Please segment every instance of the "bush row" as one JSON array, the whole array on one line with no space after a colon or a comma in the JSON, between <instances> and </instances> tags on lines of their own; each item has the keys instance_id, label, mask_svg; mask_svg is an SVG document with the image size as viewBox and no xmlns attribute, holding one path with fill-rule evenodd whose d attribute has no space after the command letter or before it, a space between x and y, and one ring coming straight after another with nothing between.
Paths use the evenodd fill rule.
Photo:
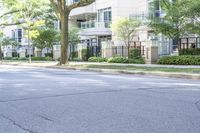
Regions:
<instances>
[{"instance_id":1,"label":"bush row","mask_svg":"<svg viewBox=\"0 0 200 133\"><path fill-rule=\"evenodd\" d=\"M107 59L102 57L91 57L87 60L90 62L107 62Z\"/></svg>"},{"instance_id":2,"label":"bush row","mask_svg":"<svg viewBox=\"0 0 200 133\"><path fill-rule=\"evenodd\" d=\"M184 55L182 56L166 56L159 59L157 63L159 64L174 65L200 65L200 56Z\"/></svg>"},{"instance_id":3,"label":"bush row","mask_svg":"<svg viewBox=\"0 0 200 133\"><path fill-rule=\"evenodd\" d=\"M31 59L34 61L52 61L53 60L52 57L32 57Z\"/></svg>"},{"instance_id":4,"label":"bush row","mask_svg":"<svg viewBox=\"0 0 200 133\"><path fill-rule=\"evenodd\" d=\"M179 50L179 55L200 55L200 48L191 48L187 49L183 49Z\"/></svg>"},{"instance_id":5,"label":"bush row","mask_svg":"<svg viewBox=\"0 0 200 133\"><path fill-rule=\"evenodd\" d=\"M31 59L34 61L52 61L53 60L52 57L32 57ZM2 59L7 60L28 60L28 58L24 57L20 58L16 57L5 57Z\"/></svg>"},{"instance_id":6,"label":"bush row","mask_svg":"<svg viewBox=\"0 0 200 133\"><path fill-rule=\"evenodd\" d=\"M116 63L129 63L140 64L144 64L145 62L141 55L141 53L139 49L131 48L129 51L129 53L128 58L119 56L109 58L109 59L104 58L100 57L91 57L87 60L90 62L101 62Z\"/></svg>"},{"instance_id":7,"label":"bush row","mask_svg":"<svg viewBox=\"0 0 200 133\"><path fill-rule=\"evenodd\" d=\"M124 57L112 57L108 59L108 63L125 63L138 64L145 64L145 62L143 58L136 59L132 59Z\"/></svg>"},{"instance_id":8,"label":"bush row","mask_svg":"<svg viewBox=\"0 0 200 133\"><path fill-rule=\"evenodd\" d=\"M5 57L2 59L7 60L27 60L27 58L25 57L20 58L16 57Z\"/></svg>"},{"instance_id":9,"label":"bush row","mask_svg":"<svg viewBox=\"0 0 200 133\"><path fill-rule=\"evenodd\" d=\"M90 62L101 62L116 63L127 63L140 64L144 64L145 63L143 58L136 59L132 59L124 57L112 57L108 59L100 57L91 57L87 60Z\"/></svg>"}]
</instances>

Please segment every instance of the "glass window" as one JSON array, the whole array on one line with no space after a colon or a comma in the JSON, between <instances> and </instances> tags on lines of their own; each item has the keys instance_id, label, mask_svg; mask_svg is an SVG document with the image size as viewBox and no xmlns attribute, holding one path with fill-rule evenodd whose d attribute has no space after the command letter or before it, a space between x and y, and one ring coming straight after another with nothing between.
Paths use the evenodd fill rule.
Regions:
<instances>
[{"instance_id":1,"label":"glass window","mask_svg":"<svg viewBox=\"0 0 200 133\"><path fill-rule=\"evenodd\" d=\"M18 40L16 41L21 42L22 42L22 29L18 29Z\"/></svg>"}]
</instances>

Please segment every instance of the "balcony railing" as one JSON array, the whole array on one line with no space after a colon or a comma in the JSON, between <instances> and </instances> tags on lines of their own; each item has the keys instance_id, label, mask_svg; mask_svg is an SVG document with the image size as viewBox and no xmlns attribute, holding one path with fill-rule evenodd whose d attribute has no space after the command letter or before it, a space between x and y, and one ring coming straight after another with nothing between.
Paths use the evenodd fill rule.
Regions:
<instances>
[{"instance_id":1,"label":"balcony railing","mask_svg":"<svg viewBox=\"0 0 200 133\"><path fill-rule=\"evenodd\" d=\"M106 22L101 22L91 21L87 21L85 22L81 22L79 23L79 27L82 29L95 28L110 28L111 21L110 23L110 21Z\"/></svg>"}]
</instances>

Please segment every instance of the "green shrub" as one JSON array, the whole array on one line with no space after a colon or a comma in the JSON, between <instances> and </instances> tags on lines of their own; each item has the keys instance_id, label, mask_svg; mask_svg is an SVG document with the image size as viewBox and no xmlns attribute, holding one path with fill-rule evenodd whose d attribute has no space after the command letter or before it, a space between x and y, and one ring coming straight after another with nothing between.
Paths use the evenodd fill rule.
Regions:
<instances>
[{"instance_id":1,"label":"green shrub","mask_svg":"<svg viewBox=\"0 0 200 133\"><path fill-rule=\"evenodd\" d=\"M131 48L130 50L129 48L129 57L128 55L129 59L141 59L142 58L140 49L135 48Z\"/></svg>"},{"instance_id":2,"label":"green shrub","mask_svg":"<svg viewBox=\"0 0 200 133\"><path fill-rule=\"evenodd\" d=\"M184 55L182 56L167 56L160 58L157 62L158 64L162 64L175 65L200 65L200 56Z\"/></svg>"},{"instance_id":3,"label":"green shrub","mask_svg":"<svg viewBox=\"0 0 200 133\"><path fill-rule=\"evenodd\" d=\"M45 53L45 57L53 57L53 53Z\"/></svg>"},{"instance_id":4,"label":"green shrub","mask_svg":"<svg viewBox=\"0 0 200 133\"><path fill-rule=\"evenodd\" d=\"M79 62L83 61L82 60L78 58L74 58L72 59L70 60L72 61Z\"/></svg>"},{"instance_id":5,"label":"green shrub","mask_svg":"<svg viewBox=\"0 0 200 133\"><path fill-rule=\"evenodd\" d=\"M143 58L138 58L140 59L128 59L128 63L135 64L145 64L145 62Z\"/></svg>"},{"instance_id":6,"label":"green shrub","mask_svg":"<svg viewBox=\"0 0 200 133\"><path fill-rule=\"evenodd\" d=\"M18 58L18 60L27 60L27 58L25 57L20 57L22 58Z\"/></svg>"},{"instance_id":7,"label":"green shrub","mask_svg":"<svg viewBox=\"0 0 200 133\"><path fill-rule=\"evenodd\" d=\"M2 59L7 60L12 60L12 57L5 57Z\"/></svg>"},{"instance_id":8,"label":"green shrub","mask_svg":"<svg viewBox=\"0 0 200 133\"><path fill-rule=\"evenodd\" d=\"M12 60L18 60L18 57L13 57Z\"/></svg>"},{"instance_id":9,"label":"green shrub","mask_svg":"<svg viewBox=\"0 0 200 133\"><path fill-rule=\"evenodd\" d=\"M32 57L32 60L35 61L52 61L52 57Z\"/></svg>"},{"instance_id":10,"label":"green shrub","mask_svg":"<svg viewBox=\"0 0 200 133\"><path fill-rule=\"evenodd\" d=\"M82 55L82 60L84 61L88 61L89 57L90 57L89 50L85 49L82 49L81 53Z\"/></svg>"},{"instance_id":11,"label":"green shrub","mask_svg":"<svg viewBox=\"0 0 200 133\"><path fill-rule=\"evenodd\" d=\"M183 49L179 50L179 55L200 55L200 48L191 48L187 49Z\"/></svg>"},{"instance_id":12,"label":"green shrub","mask_svg":"<svg viewBox=\"0 0 200 133\"><path fill-rule=\"evenodd\" d=\"M78 51L74 51L76 52L71 52L70 57L71 59L78 58Z\"/></svg>"},{"instance_id":13,"label":"green shrub","mask_svg":"<svg viewBox=\"0 0 200 133\"><path fill-rule=\"evenodd\" d=\"M108 63L128 63L129 62L127 58L123 57L112 57L108 59Z\"/></svg>"},{"instance_id":14,"label":"green shrub","mask_svg":"<svg viewBox=\"0 0 200 133\"><path fill-rule=\"evenodd\" d=\"M90 62L106 62L108 60L106 58L100 57L91 57L87 60Z\"/></svg>"},{"instance_id":15,"label":"green shrub","mask_svg":"<svg viewBox=\"0 0 200 133\"><path fill-rule=\"evenodd\" d=\"M47 56L46 58L45 56L45 61L52 61L54 59L51 57Z\"/></svg>"}]
</instances>

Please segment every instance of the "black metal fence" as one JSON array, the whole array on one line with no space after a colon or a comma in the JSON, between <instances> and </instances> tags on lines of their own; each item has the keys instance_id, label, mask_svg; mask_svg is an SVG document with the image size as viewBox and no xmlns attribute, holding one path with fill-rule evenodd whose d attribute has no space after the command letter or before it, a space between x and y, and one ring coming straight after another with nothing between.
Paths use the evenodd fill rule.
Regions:
<instances>
[{"instance_id":1,"label":"black metal fence","mask_svg":"<svg viewBox=\"0 0 200 133\"><path fill-rule=\"evenodd\" d=\"M180 49L196 48L200 48L200 37L184 37L186 38L181 38L179 39L179 43Z\"/></svg>"},{"instance_id":2,"label":"black metal fence","mask_svg":"<svg viewBox=\"0 0 200 133\"><path fill-rule=\"evenodd\" d=\"M113 55L117 55L128 56L128 48L125 46L114 46L113 45L112 50ZM141 55L144 56L145 54L145 46L142 46L140 41L138 45L138 43L134 43L134 42L130 45L130 49L133 48L135 48L140 49Z\"/></svg>"}]
</instances>

